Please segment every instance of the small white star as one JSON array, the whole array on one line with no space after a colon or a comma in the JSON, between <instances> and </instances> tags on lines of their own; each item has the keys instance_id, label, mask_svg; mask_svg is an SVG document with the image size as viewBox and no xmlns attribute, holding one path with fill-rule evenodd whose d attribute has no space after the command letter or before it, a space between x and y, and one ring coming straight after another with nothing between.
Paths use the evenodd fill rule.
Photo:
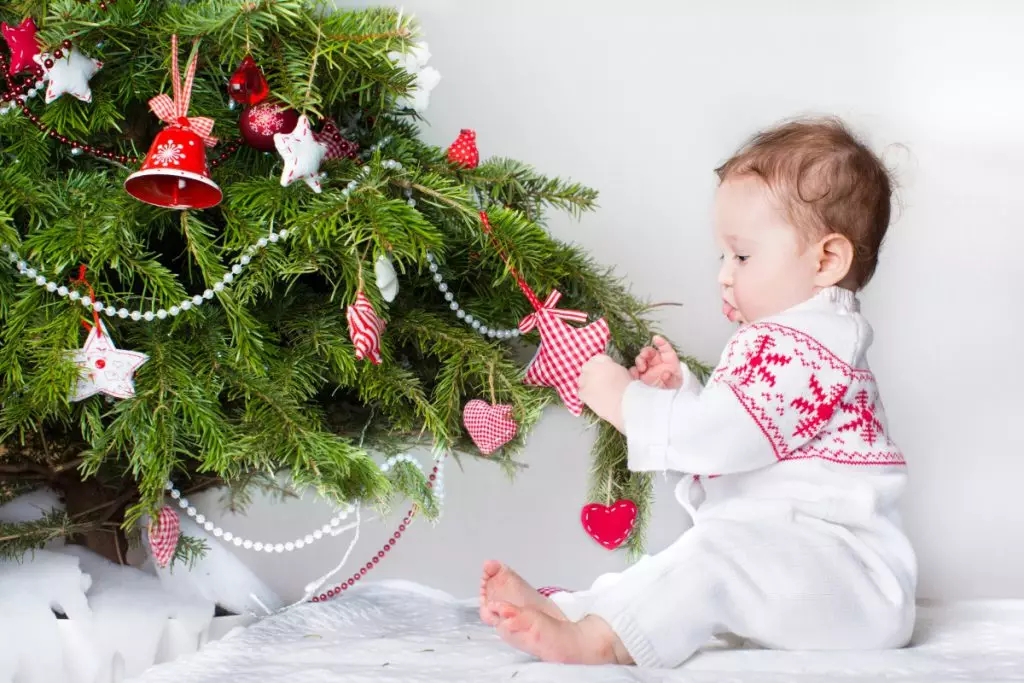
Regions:
<instances>
[{"instance_id":1,"label":"small white star","mask_svg":"<svg viewBox=\"0 0 1024 683\"><path fill-rule=\"evenodd\" d=\"M79 401L98 393L102 393L117 398L128 398L134 396L134 386L133 375L136 369L148 360L148 356L142 353L117 349L104 328L102 332L94 325L83 348L70 353L80 369L80 376L70 397L71 401Z\"/></svg>"},{"instance_id":2,"label":"small white star","mask_svg":"<svg viewBox=\"0 0 1024 683\"><path fill-rule=\"evenodd\" d=\"M34 59L44 70L45 74L44 78L49 81L44 102L48 104L64 94L69 94L84 102L91 102L92 95L88 80L104 65L101 61L88 57L73 47L70 53L59 59L50 54L46 53L35 55ZM48 69L44 66L45 59L52 59L54 65Z\"/></svg>"},{"instance_id":3,"label":"small white star","mask_svg":"<svg viewBox=\"0 0 1024 683\"><path fill-rule=\"evenodd\" d=\"M316 193L322 192L319 180L319 166L327 151L327 146L315 138L308 119L303 114L292 132L287 134L277 133L273 136L276 149L285 162L280 184L285 187L300 178Z\"/></svg>"}]
</instances>

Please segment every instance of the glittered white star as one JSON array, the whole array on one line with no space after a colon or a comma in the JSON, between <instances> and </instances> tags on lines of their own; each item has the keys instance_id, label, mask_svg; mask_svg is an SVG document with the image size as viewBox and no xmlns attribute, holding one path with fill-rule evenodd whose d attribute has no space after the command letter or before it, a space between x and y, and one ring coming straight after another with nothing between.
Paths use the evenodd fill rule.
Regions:
<instances>
[{"instance_id":1,"label":"glittered white star","mask_svg":"<svg viewBox=\"0 0 1024 683\"><path fill-rule=\"evenodd\" d=\"M44 78L49 81L44 101L48 104L64 94L69 94L84 102L91 102L92 96L88 80L104 65L101 61L88 57L73 47L70 53L59 59L50 54L46 53L35 55L34 59L44 70ZM53 60L53 66L47 69L44 63L47 58Z\"/></svg>"},{"instance_id":2,"label":"glittered white star","mask_svg":"<svg viewBox=\"0 0 1024 683\"><path fill-rule=\"evenodd\" d=\"M273 136L276 149L285 162L281 178L281 186L288 186L294 181L301 178L316 193L322 192L319 180L319 166L327 151L327 146L315 138L308 119L303 114L292 132L287 134L277 133Z\"/></svg>"},{"instance_id":3,"label":"glittered white star","mask_svg":"<svg viewBox=\"0 0 1024 683\"><path fill-rule=\"evenodd\" d=\"M70 352L80 369L80 376L70 397L71 401L79 401L98 393L118 398L128 398L134 396L134 386L133 375L136 369L148 360L148 356L142 353L117 349L106 331L93 326L83 348Z\"/></svg>"}]
</instances>

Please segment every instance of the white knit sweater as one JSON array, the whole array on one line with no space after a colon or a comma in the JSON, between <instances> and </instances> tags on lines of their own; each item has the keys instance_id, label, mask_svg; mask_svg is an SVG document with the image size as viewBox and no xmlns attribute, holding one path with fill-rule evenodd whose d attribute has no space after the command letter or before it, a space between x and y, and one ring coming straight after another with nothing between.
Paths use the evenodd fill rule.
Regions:
<instances>
[{"instance_id":1,"label":"white knit sweater","mask_svg":"<svg viewBox=\"0 0 1024 683\"><path fill-rule=\"evenodd\" d=\"M675 471L687 474L675 493L698 525L705 518L752 519L781 516L818 523L858 546L893 600L913 599L917 571L915 555L901 528L897 506L907 480L904 457L890 437L877 386L865 356L874 335L851 291L833 286L781 314L740 328L728 343L720 361L704 388L688 372L681 390L652 389L638 381L630 384L622 401L631 471ZM692 493L695 486L703 488L704 500L695 508Z\"/></svg>"}]
</instances>

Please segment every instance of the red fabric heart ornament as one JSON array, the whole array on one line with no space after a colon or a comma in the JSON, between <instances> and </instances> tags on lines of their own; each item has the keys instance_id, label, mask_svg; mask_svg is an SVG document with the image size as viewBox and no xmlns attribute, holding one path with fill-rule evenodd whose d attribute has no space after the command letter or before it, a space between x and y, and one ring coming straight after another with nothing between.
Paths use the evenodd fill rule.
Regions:
<instances>
[{"instance_id":1,"label":"red fabric heart ornament","mask_svg":"<svg viewBox=\"0 0 1024 683\"><path fill-rule=\"evenodd\" d=\"M612 550L621 545L628 537L635 526L637 515L637 508L634 502L630 500L624 499L615 502L611 507L600 504L588 504L583 507L581 513L581 523L588 534L595 540L607 549Z\"/></svg>"}]
</instances>

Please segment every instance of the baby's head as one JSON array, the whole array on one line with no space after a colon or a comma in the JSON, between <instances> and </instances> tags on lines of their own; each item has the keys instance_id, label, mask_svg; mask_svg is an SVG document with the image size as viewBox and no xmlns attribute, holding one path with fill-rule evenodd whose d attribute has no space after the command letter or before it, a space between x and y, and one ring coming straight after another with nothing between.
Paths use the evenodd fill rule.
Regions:
<instances>
[{"instance_id":1,"label":"baby's head","mask_svg":"<svg viewBox=\"0 0 1024 683\"><path fill-rule=\"evenodd\" d=\"M890 220L891 180L882 162L836 119L814 119L786 123L757 135L716 170L721 183L716 193L714 227L724 260L719 277L724 302L723 311L733 322L750 322L776 314L813 296L822 289L835 285L856 291L867 283L875 271L879 250Z\"/></svg>"}]
</instances>

